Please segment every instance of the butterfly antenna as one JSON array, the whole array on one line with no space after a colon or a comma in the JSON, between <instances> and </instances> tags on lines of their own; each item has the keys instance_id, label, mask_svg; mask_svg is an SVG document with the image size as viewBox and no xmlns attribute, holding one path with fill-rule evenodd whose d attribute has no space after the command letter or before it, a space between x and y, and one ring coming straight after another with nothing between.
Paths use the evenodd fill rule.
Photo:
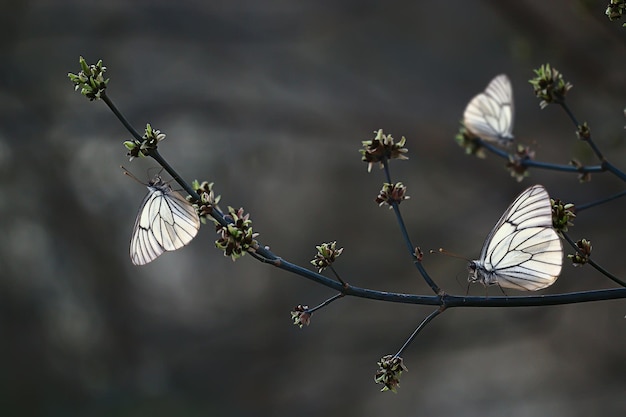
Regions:
<instances>
[{"instance_id":1,"label":"butterfly antenna","mask_svg":"<svg viewBox=\"0 0 626 417\"><path fill-rule=\"evenodd\" d=\"M143 185L146 185L133 174L124 167L122 166L119 167L123 170L123 174L126 175L134 180L139 183Z\"/></svg>"},{"instance_id":2,"label":"butterfly antenna","mask_svg":"<svg viewBox=\"0 0 626 417\"><path fill-rule=\"evenodd\" d=\"M469 262L470 260L462 256L448 251L442 248L437 249L439 250L430 250L429 252L432 254L439 254L456 258L461 259L462 259Z\"/></svg>"}]
</instances>

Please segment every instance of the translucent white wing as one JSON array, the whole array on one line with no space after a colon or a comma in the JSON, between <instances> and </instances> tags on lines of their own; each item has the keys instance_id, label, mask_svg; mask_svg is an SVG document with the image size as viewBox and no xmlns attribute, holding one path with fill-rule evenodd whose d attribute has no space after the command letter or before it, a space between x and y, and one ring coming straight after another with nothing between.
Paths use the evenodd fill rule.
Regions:
<instances>
[{"instance_id":1,"label":"translucent white wing","mask_svg":"<svg viewBox=\"0 0 626 417\"><path fill-rule=\"evenodd\" d=\"M503 144L510 143L513 139L512 131L514 110L512 86L507 76L503 74L497 76L490 82L485 91L477 95L470 101L465 110L463 118L464 124L469 131L483 140Z\"/></svg>"},{"instance_id":2,"label":"translucent white wing","mask_svg":"<svg viewBox=\"0 0 626 417\"><path fill-rule=\"evenodd\" d=\"M193 206L185 199L157 176L148 186L149 192L139 209L130 243L130 257L134 265L144 265L154 260L165 251L172 251L187 245L196 235L200 226L200 220Z\"/></svg>"},{"instance_id":3,"label":"translucent white wing","mask_svg":"<svg viewBox=\"0 0 626 417\"><path fill-rule=\"evenodd\" d=\"M502 287L532 291L545 288L553 284L559 276L562 265L562 243L552 224L551 206L548 193L542 185L535 185L522 192L507 209L487 238L482 249L480 259L470 262L470 282L482 282L485 286L497 284Z\"/></svg>"}]
</instances>

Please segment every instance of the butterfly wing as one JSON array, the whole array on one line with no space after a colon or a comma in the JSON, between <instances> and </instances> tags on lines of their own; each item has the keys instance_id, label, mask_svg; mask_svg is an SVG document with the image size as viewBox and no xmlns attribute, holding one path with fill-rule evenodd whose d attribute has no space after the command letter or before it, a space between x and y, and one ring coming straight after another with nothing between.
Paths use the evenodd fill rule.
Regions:
<instances>
[{"instance_id":1,"label":"butterfly wing","mask_svg":"<svg viewBox=\"0 0 626 417\"><path fill-rule=\"evenodd\" d=\"M139 209L131 239L130 250L130 257L134 265L144 265L154 260L165 251L171 251L181 248L190 242L196 235L200 226L200 220L193 206L185 199L158 178L149 186L149 192Z\"/></svg>"},{"instance_id":2,"label":"butterfly wing","mask_svg":"<svg viewBox=\"0 0 626 417\"><path fill-rule=\"evenodd\" d=\"M522 192L504 213L486 240L482 250L478 269L486 285L497 283L502 287L532 291L545 288L553 284L559 276L562 265L562 242L552 226L552 216L549 195L543 186L535 185Z\"/></svg>"},{"instance_id":3,"label":"butterfly wing","mask_svg":"<svg viewBox=\"0 0 626 417\"><path fill-rule=\"evenodd\" d=\"M513 139L513 117L514 111L512 86L507 76L503 74L497 76L490 82L485 91L475 96L468 104L465 110L463 119L465 127L473 134L486 141L500 143L510 143Z\"/></svg>"}]
</instances>

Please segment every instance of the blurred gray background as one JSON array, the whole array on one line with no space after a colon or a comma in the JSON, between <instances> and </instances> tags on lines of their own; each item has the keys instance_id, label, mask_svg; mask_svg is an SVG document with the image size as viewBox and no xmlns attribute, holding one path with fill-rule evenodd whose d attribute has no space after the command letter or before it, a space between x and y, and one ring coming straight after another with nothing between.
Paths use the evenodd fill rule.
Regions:
<instances>
[{"instance_id":1,"label":"blurred gray background","mask_svg":"<svg viewBox=\"0 0 626 417\"><path fill-rule=\"evenodd\" d=\"M401 206L414 243L426 249L443 247L471 258L478 257L483 240L511 200L525 187L542 182L554 197L582 204L622 190L624 185L609 175L595 175L591 183L579 185L575 175L535 170L521 185L509 177L502 160L490 155L485 161L466 156L453 141L465 104L497 74L508 73L515 89L515 133L521 142L533 145L539 160L566 164L573 156L586 163L598 163L585 146L576 140L572 124L556 106L541 111L527 81L539 65L550 61L574 85L569 102L579 119L589 121L595 140L610 159L625 170L626 29L603 16L607 1L460 1L430 2L322 1L39 1L2 1L0 116L1 225L0 266L0 414L6 416L541 416L626 415L626 302L617 301L544 308L452 309L428 326L404 355L407 368L398 394L382 393L372 380L379 357L394 352L431 308L390 304L351 298L340 300L313 317L312 325L301 330L290 323L289 310L296 304L315 305L333 294L330 290L246 257L234 263L215 249L213 227L203 227L193 243L144 267L133 267L127 254L135 213L147 189L121 174L121 163L145 181L156 164L148 160L127 161L122 141L131 137L102 102L89 102L73 91L66 72L77 72L79 54L92 63L102 58L109 70L111 98L140 132L147 121L168 135L160 151L186 179L214 180L223 205L249 210L262 243L287 260L306 266L320 242L335 240L346 249L336 267L351 284L380 290L431 294L410 262L391 212L372 202L384 179L377 169L368 174L357 150L379 128L408 142L410 160L392 164L393 177L407 185L411 199ZM622 258L624 200L619 200L581 214L571 234L592 239L595 259L620 277L626 276ZM464 294L467 272L463 260L429 255L423 264L446 292ZM567 262L560 278L547 293L612 287L611 282L590 268L573 268Z\"/></svg>"}]
</instances>

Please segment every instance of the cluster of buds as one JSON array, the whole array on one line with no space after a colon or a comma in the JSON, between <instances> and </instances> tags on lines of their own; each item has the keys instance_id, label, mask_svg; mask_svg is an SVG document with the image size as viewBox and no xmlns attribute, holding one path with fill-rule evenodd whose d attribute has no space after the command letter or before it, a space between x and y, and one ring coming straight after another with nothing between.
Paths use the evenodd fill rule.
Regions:
<instances>
[{"instance_id":1,"label":"cluster of buds","mask_svg":"<svg viewBox=\"0 0 626 417\"><path fill-rule=\"evenodd\" d=\"M626 12L626 0L610 0L605 13L611 22L612 21L619 20ZM623 25L626 26L626 23Z\"/></svg>"},{"instance_id":2,"label":"cluster of buds","mask_svg":"<svg viewBox=\"0 0 626 417\"><path fill-rule=\"evenodd\" d=\"M576 134L578 139L583 140L588 140L591 136L590 129L586 121L583 124L578 126L577 129Z\"/></svg>"},{"instance_id":3,"label":"cluster of buds","mask_svg":"<svg viewBox=\"0 0 626 417\"><path fill-rule=\"evenodd\" d=\"M566 256L572 261L572 262L575 267L584 265L588 262L591 254L592 248L591 242L585 239L583 239L576 242L576 247L577 245L578 251L574 254L570 254Z\"/></svg>"},{"instance_id":4,"label":"cluster of buds","mask_svg":"<svg viewBox=\"0 0 626 417\"><path fill-rule=\"evenodd\" d=\"M393 204L399 205L402 201L411 198L406 195L406 187L400 182L394 184L392 183L384 183L382 188L375 200L376 203L381 206L385 204L389 205L390 210Z\"/></svg>"},{"instance_id":5,"label":"cluster of buds","mask_svg":"<svg viewBox=\"0 0 626 417\"><path fill-rule=\"evenodd\" d=\"M141 140L126 141L122 144L128 149L128 155L130 161L137 157L145 157L153 150L157 150L158 143L165 139L166 135L158 130L153 130L150 124L147 124L144 134Z\"/></svg>"},{"instance_id":6,"label":"cluster of buds","mask_svg":"<svg viewBox=\"0 0 626 417\"><path fill-rule=\"evenodd\" d=\"M80 89L81 93L91 101L100 99L104 96L109 80L104 78L104 73L106 72L106 68L103 64L102 60L100 60L94 65L88 65L82 55L79 60L81 70L78 74L68 73L68 77L75 86L75 92Z\"/></svg>"},{"instance_id":7,"label":"cluster of buds","mask_svg":"<svg viewBox=\"0 0 626 417\"><path fill-rule=\"evenodd\" d=\"M540 105L542 109L551 103L562 103L567 93L572 87L572 85L564 80L562 75L559 71L547 64L545 64L535 71L536 77L528 81L533 86L534 94L541 100Z\"/></svg>"},{"instance_id":8,"label":"cluster of buds","mask_svg":"<svg viewBox=\"0 0 626 417\"><path fill-rule=\"evenodd\" d=\"M575 212L575 208L574 204L570 203L564 203L558 199L550 199L552 210L552 220L554 229L560 232L567 232L569 227L574 225L573 220L576 217Z\"/></svg>"},{"instance_id":9,"label":"cluster of buds","mask_svg":"<svg viewBox=\"0 0 626 417\"><path fill-rule=\"evenodd\" d=\"M216 230L220 237L215 243L216 247L224 251L224 255L232 257L233 261L243 256L246 252L250 250L254 251L259 243L255 239L259 233L254 233L252 227L252 222L249 218L249 214L245 214L243 208L236 210L228 206L228 214L224 216L225 220L229 222L225 227L216 221Z\"/></svg>"},{"instance_id":10,"label":"cluster of buds","mask_svg":"<svg viewBox=\"0 0 626 417\"><path fill-rule=\"evenodd\" d=\"M455 140L460 147L462 147L467 155L473 155L479 158L484 159L486 155L485 151L481 144L477 139L477 137L470 132L462 123L459 131L455 137Z\"/></svg>"},{"instance_id":11,"label":"cluster of buds","mask_svg":"<svg viewBox=\"0 0 626 417\"><path fill-rule=\"evenodd\" d=\"M400 357L392 355L386 355L377 363L379 368L375 376L375 382L378 384L382 384L385 386L380 390L382 391L392 390L391 391L396 393L399 386L399 380L403 371L408 371L408 370L403 363L403 359Z\"/></svg>"},{"instance_id":12,"label":"cluster of buds","mask_svg":"<svg viewBox=\"0 0 626 417\"><path fill-rule=\"evenodd\" d=\"M216 196L213 189L214 183L205 181L199 183L196 179L192 183L192 187L200 197L200 201L192 201L196 210L203 221L211 215L213 208L220 208L217 206L222 196Z\"/></svg>"},{"instance_id":13,"label":"cluster of buds","mask_svg":"<svg viewBox=\"0 0 626 417\"><path fill-rule=\"evenodd\" d=\"M507 168L512 176L520 183L524 178L528 176L527 167L525 161L534 159L535 153L529 147L518 144L517 149L513 154L509 154L509 160L506 165Z\"/></svg>"},{"instance_id":14,"label":"cluster of buds","mask_svg":"<svg viewBox=\"0 0 626 417\"><path fill-rule=\"evenodd\" d=\"M324 243L316 247L317 253L315 257L311 262L318 270L319 274L320 273L329 266L335 261L337 257L341 255L343 251L343 248L336 249L336 241L328 243Z\"/></svg>"},{"instance_id":15,"label":"cluster of buds","mask_svg":"<svg viewBox=\"0 0 626 417\"><path fill-rule=\"evenodd\" d=\"M368 172L370 172L373 165L378 163L382 169L386 161L393 159L409 159L405 154L409 151L404 147L406 140L404 136L398 143L395 143L392 136L383 134L383 130L381 129L376 132L374 140L362 141L364 149L358 150L362 155L362 161L367 162L368 164Z\"/></svg>"},{"instance_id":16,"label":"cluster of buds","mask_svg":"<svg viewBox=\"0 0 626 417\"><path fill-rule=\"evenodd\" d=\"M293 324L301 328L305 325L308 326L310 323L311 314L309 311L309 307L305 305L297 305L291 312L291 317L293 321Z\"/></svg>"}]
</instances>

